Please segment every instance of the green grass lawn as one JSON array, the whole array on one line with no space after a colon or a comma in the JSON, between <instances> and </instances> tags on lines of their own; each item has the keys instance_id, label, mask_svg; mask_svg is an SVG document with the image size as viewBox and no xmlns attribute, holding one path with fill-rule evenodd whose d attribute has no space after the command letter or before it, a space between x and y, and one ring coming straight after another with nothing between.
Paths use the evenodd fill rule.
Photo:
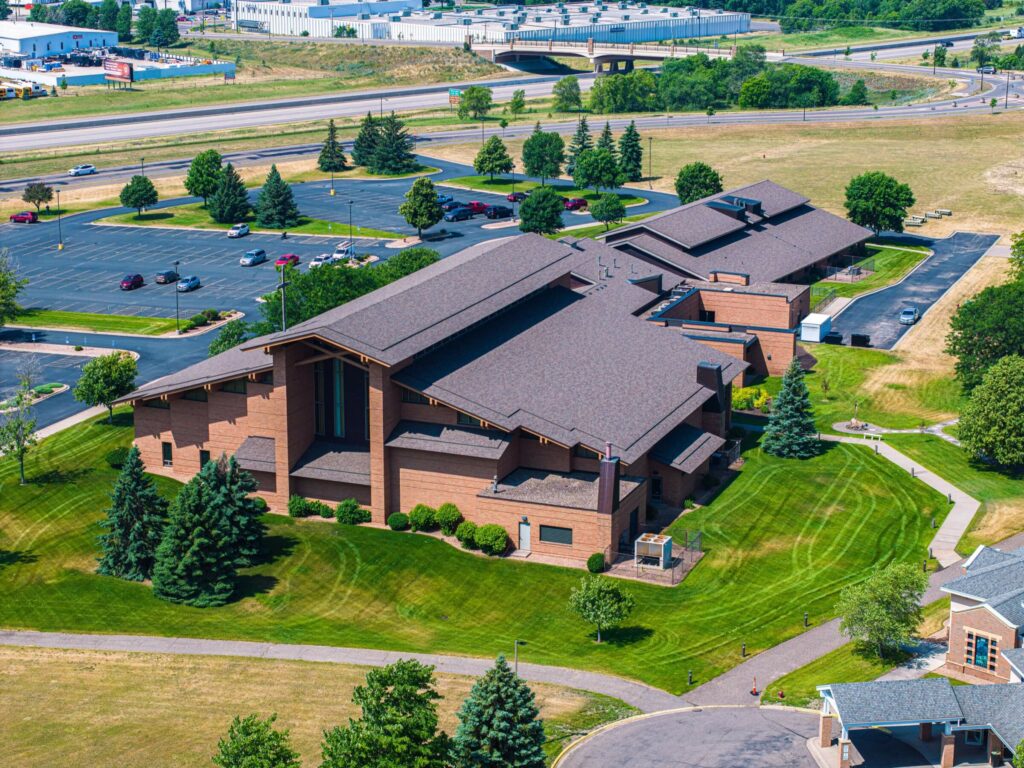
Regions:
<instances>
[{"instance_id":1,"label":"green grass lawn","mask_svg":"<svg viewBox=\"0 0 1024 768\"><path fill-rule=\"evenodd\" d=\"M968 555L980 545L993 545L1013 534L1024 530L1024 477L1008 475L971 458L965 451L934 435L891 435L886 437L886 442L980 501L982 505L958 546L957 551L964 556Z\"/></svg>"},{"instance_id":2,"label":"green grass lawn","mask_svg":"<svg viewBox=\"0 0 1024 768\"><path fill-rule=\"evenodd\" d=\"M499 177L492 180L485 176L477 175L451 178L438 182L439 186L459 187L468 189L505 195L513 191L513 183L508 177ZM566 184L554 182L547 185L564 197L571 198L579 197L594 202L600 196L592 190L581 190ZM620 193L618 196L625 206L641 205L647 202L645 198ZM517 180L515 184L515 190L524 192L540 187L540 183L531 181Z\"/></svg>"},{"instance_id":3,"label":"green grass lawn","mask_svg":"<svg viewBox=\"0 0 1024 768\"><path fill-rule=\"evenodd\" d=\"M140 215L133 213L118 214L100 220L101 223L134 226L186 227L199 229L228 230L233 224L214 222L201 203L193 203L149 211ZM349 236L349 229L347 224L311 218L302 216L298 226L286 230L292 234ZM357 225L353 229L353 236L373 238L397 238L402 236L396 233ZM254 223L254 219L250 217L249 222L255 232L281 232L281 229L260 227Z\"/></svg>"},{"instance_id":4,"label":"green grass lawn","mask_svg":"<svg viewBox=\"0 0 1024 768\"><path fill-rule=\"evenodd\" d=\"M29 308L19 312L13 322L20 325L100 332L124 333L146 335L161 335L175 330L175 318L162 318L62 311Z\"/></svg>"},{"instance_id":5,"label":"green grass lawn","mask_svg":"<svg viewBox=\"0 0 1024 768\"><path fill-rule=\"evenodd\" d=\"M919 264L929 253L928 249L869 246L866 254L857 264L867 269L874 269L872 274L857 282L839 282L832 280L822 280L812 284L812 302L814 296L833 291L837 297L852 297L890 285L903 278L908 272Z\"/></svg>"},{"instance_id":6,"label":"green grass lawn","mask_svg":"<svg viewBox=\"0 0 1024 768\"><path fill-rule=\"evenodd\" d=\"M551 235L546 235L551 239L558 239L565 236L569 236L577 238L593 238L616 229L621 225L611 227L606 229L604 224L599 223L577 228L567 229ZM656 214L649 213L647 214L638 214L625 217L622 221L623 224L642 220Z\"/></svg>"},{"instance_id":7,"label":"green grass lawn","mask_svg":"<svg viewBox=\"0 0 1024 768\"><path fill-rule=\"evenodd\" d=\"M116 475L102 459L106 452L131 440L130 413L121 412L110 427L99 418L60 433L32 449L27 466L30 484L19 487L15 461L0 459L0 626L55 631L136 633L355 646L487 656L511 652L514 638L527 640L523 660L610 672L681 693L691 669L698 685L740 662L741 642L754 654L801 632L804 610L815 623L831 617L838 591L891 561L919 562L932 535L930 520L944 518L947 503L940 496L863 447L834 445L823 455L807 461L778 460L749 447L743 470L710 504L679 519L669 532L703 530L706 557L681 586L671 588L623 582L639 603L634 614L599 645L566 607L569 594L583 574L578 570L471 555L430 537L270 515L265 562L242 572L235 602L222 608L205 610L166 604L153 597L148 586L95 575L98 526ZM160 478L159 488L170 495L177 484Z\"/></svg>"}]
</instances>

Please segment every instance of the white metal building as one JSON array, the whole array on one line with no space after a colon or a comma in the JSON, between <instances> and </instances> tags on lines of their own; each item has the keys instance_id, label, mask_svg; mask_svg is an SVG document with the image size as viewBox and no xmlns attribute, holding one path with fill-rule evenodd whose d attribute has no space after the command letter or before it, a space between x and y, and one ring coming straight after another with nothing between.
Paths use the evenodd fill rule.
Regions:
<instances>
[{"instance_id":1,"label":"white metal building","mask_svg":"<svg viewBox=\"0 0 1024 768\"><path fill-rule=\"evenodd\" d=\"M287 35L300 35L304 31L315 37L332 37L339 26L351 26L360 39L391 39L417 42L460 44L468 38L475 42L506 42L512 40L593 41L597 43L640 43L739 34L750 30L750 14L692 8L668 8L635 1L607 3L558 4L541 6L499 6L452 12L435 12L420 10L420 0L389 0L361 3L330 3L282 2L275 0L243 0L232 7L236 28Z\"/></svg>"},{"instance_id":2,"label":"white metal building","mask_svg":"<svg viewBox=\"0 0 1024 768\"><path fill-rule=\"evenodd\" d=\"M24 54L32 56L44 56L50 54L66 53L78 49L103 48L117 45L117 36L115 32L24 21L0 21L0 51L7 53Z\"/></svg>"}]
</instances>

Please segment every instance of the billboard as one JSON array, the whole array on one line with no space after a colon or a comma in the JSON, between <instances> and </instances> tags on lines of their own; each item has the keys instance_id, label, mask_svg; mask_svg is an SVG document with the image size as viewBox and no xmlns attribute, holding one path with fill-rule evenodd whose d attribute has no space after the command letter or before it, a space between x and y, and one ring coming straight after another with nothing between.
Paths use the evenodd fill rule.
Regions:
<instances>
[{"instance_id":1,"label":"billboard","mask_svg":"<svg viewBox=\"0 0 1024 768\"><path fill-rule=\"evenodd\" d=\"M104 76L107 81L124 82L129 83L133 82L133 63L116 61L109 59L105 59L103 63Z\"/></svg>"}]
</instances>

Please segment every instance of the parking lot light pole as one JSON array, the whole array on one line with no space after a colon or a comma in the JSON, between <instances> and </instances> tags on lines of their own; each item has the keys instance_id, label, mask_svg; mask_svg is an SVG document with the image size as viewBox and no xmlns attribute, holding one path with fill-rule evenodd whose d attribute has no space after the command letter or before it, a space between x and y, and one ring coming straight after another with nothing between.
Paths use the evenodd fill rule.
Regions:
<instances>
[{"instance_id":1,"label":"parking lot light pole","mask_svg":"<svg viewBox=\"0 0 1024 768\"><path fill-rule=\"evenodd\" d=\"M144 157L140 156L140 162L141 170L140 172L142 176L145 176L144 163Z\"/></svg>"},{"instance_id":2,"label":"parking lot light pole","mask_svg":"<svg viewBox=\"0 0 1024 768\"><path fill-rule=\"evenodd\" d=\"M649 189L653 189L653 137L649 136L648 138L649 144L648 154L649 178Z\"/></svg>"},{"instance_id":3,"label":"parking lot light pole","mask_svg":"<svg viewBox=\"0 0 1024 768\"><path fill-rule=\"evenodd\" d=\"M514 672L517 678L518 676L518 647L521 645L525 645L527 642L516 638L514 641Z\"/></svg>"},{"instance_id":4,"label":"parking lot light pole","mask_svg":"<svg viewBox=\"0 0 1024 768\"><path fill-rule=\"evenodd\" d=\"M57 213L58 235L58 251L62 251L64 248L62 237L61 216L60 199L60 189L56 190L57 202Z\"/></svg>"},{"instance_id":5,"label":"parking lot light pole","mask_svg":"<svg viewBox=\"0 0 1024 768\"><path fill-rule=\"evenodd\" d=\"M334 183L334 172L332 166L331 173L330 196L335 196L336 193Z\"/></svg>"},{"instance_id":6,"label":"parking lot light pole","mask_svg":"<svg viewBox=\"0 0 1024 768\"><path fill-rule=\"evenodd\" d=\"M278 286L281 296L281 311L282 331L287 330L286 307L286 293L285 289L290 284L284 280L284 271L282 269L281 282Z\"/></svg>"},{"instance_id":7,"label":"parking lot light pole","mask_svg":"<svg viewBox=\"0 0 1024 768\"><path fill-rule=\"evenodd\" d=\"M177 285L175 285L175 298L176 320L176 333L180 335L181 331L180 326L179 297L179 293L177 289ZM178 276L178 268L181 261L174 261L173 264L175 276Z\"/></svg>"},{"instance_id":8,"label":"parking lot light pole","mask_svg":"<svg viewBox=\"0 0 1024 768\"><path fill-rule=\"evenodd\" d=\"M353 236L352 211L353 200L348 201L349 215L349 240L352 240Z\"/></svg>"}]
</instances>

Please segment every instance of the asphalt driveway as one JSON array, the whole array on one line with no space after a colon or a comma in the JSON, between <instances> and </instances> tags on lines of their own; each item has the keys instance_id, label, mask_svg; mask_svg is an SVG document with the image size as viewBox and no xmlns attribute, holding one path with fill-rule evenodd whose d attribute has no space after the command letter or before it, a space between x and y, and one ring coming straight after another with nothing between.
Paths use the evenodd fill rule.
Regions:
<instances>
[{"instance_id":1,"label":"asphalt driveway","mask_svg":"<svg viewBox=\"0 0 1024 768\"><path fill-rule=\"evenodd\" d=\"M925 245L935 252L902 282L855 300L832 319L832 330L843 334L844 344L849 344L851 333L869 334L872 347L890 349L911 326L900 325L898 321L900 310L906 306L916 305L922 315L945 294L947 290L969 270L997 240L998 236L959 232L947 238L937 239L909 236L903 238L907 244Z\"/></svg>"}]
</instances>

